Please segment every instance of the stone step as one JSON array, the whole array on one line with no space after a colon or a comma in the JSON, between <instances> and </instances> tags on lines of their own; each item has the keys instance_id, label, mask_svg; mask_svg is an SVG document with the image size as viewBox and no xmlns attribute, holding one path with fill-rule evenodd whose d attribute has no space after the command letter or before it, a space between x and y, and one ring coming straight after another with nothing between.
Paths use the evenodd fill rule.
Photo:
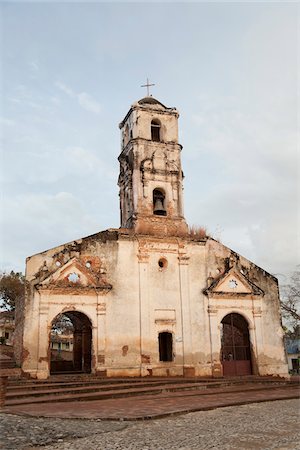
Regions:
<instances>
[{"instance_id":1,"label":"stone step","mask_svg":"<svg viewBox=\"0 0 300 450\"><path fill-rule=\"evenodd\" d=\"M254 378L250 380L239 378L214 379L186 378L139 378L137 379L133 378L111 379L112 378L98 378L76 379L71 379L67 378L63 379L37 380L14 380L9 382L8 389L9 392L21 393L23 391L39 391L46 390L83 387L81 388L89 387L87 388L101 386L101 388L109 388L109 386L116 386L109 389L115 389L124 386L152 386L160 384L176 384L180 385L189 383L193 385L196 383L200 383L218 387L221 384L242 384L251 381L251 382L268 383L285 383L285 380L279 379Z\"/></svg>"},{"instance_id":2,"label":"stone step","mask_svg":"<svg viewBox=\"0 0 300 450\"><path fill-rule=\"evenodd\" d=\"M72 379L66 378L62 379L36 380L16 380L10 381L7 390L9 394L22 395L39 395L39 392L57 390L71 390L75 388L80 388L89 390L94 389L107 389L112 390L138 386L139 387L156 386L160 384L166 385L167 384L178 385L187 384L196 385L194 384L202 385L206 384L207 386L218 387L221 385L242 384L250 382L262 383L266 384L270 383L274 385L274 383L284 384L286 380L279 379L253 378L249 381L242 378L209 379L183 378L135 378L110 379L104 378L90 378L83 379Z\"/></svg>"},{"instance_id":3,"label":"stone step","mask_svg":"<svg viewBox=\"0 0 300 450\"><path fill-rule=\"evenodd\" d=\"M110 378L97 376L95 375L78 373L78 375L73 372L69 375L54 375L45 380L28 379L24 378L10 380L9 387L27 386L25 387L47 385L52 386L61 384L65 385L74 383L78 385L99 383L103 384L113 384L128 383L137 384L144 383L145 381L169 383L170 382L174 384L177 383L187 383L204 382L209 383L222 382L226 383L231 382L242 382L246 383L251 382L257 382L272 383L276 382L285 384L286 380L282 378L268 377L250 376L218 378L188 377L143 377L135 378L131 377L121 378Z\"/></svg>"},{"instance_id":4,"label":"stone step","mask_svg":"<svg viewBox=\"0 0 300 450\"><path fill-rule=\"evenodd\" d=\"M33 390L35 391L47 389L57 389L61 387L71 388L74 387L95 387L100 386L104 388L109 385L114 386L123 386L129 384L132 386L137 385L139 386L144 384L153 385L161 383L161 381L156 380L146 381L135 383L129 380L118 382L115 381L113 382L98 380L92 380L88 381L75 381L65 382L45 383L36 382L34 383L9 383L8 390L17 392L21 392L23 389L28 391ZM171 379L164 382L167 384L172 383Z\"/></svg>"},{"instance_id":5,"label":"stone step","mask_svg":"<svg viewBox=\"0 0 300 450\"><path fill-rule=\"evenodd\" d=\"M88 377L84 378L72 377L54 378L50 377L49 379L43 380L24 379L12 380L10 382L10 387L17 388L22 386L31 387L65 385L77 384L75 385L96 384L106 385L111 384L126 384L130 383L134 385L138 385L146 382L157 383L171 383L176 384L201 382L204 383L213 384L217 382L247 382L251 381L268 382L273 382L278 379L253 378L252 379L236 378L189 378L177 377L179 378L171 377L152 377L130 378L132 377L124 378L114 378ZM287 381L279 378L278 381L281 382Z\"/></svg>"},{"instance_id":6,"label":"stone step","mask_svg":"<svg viewBox=\"0 0 300 450\"><path fill-rule=\"evenodd\" d=\"M8 369L15 368L16 366L15 359L14 361L13 355L8 355L4 353L1 353L0 356L0 369Z\"/></svg>"},{"instance_id":7,"label":"stone step","mask_svg":"<svg viewBox=\"0 0 300 450\"><path fill-rule=\"evenodd\" d=\"M1 361L0 368L1 369L5 369L16 368L16 363L14 361L10 360L8 361Z\"/></svg>"},{"instance_id":8,"label":"stone step","mask_svg":"<svg viewBox=\"0 0 300 450\"><path fill-rule=\"evenodd\" d=\"M7 390L7 398L48 395L64 393L77 393L105 391L109 390L111 391L115 390L140 389L158 387L162 388L162 386L168 387L169 385L183 387L182 383L175 384L169 381L163 383L156 381L158 382L149 382L139 383L137 387L132 383L122 383L108 384L104 385L100 383L82 384L75 383L54 385L47 385L29 386L29 388L26 386L9 386ZM184 385L187 388L196 388L200 385L196 383L193 384L189 383ZM201 383L201 387L206 388L206 384Z\"/></svg>"},{"instance_id":9,"label":"stone step","mask_svg":"<svg viewBox=\"0 0 300 450\"><path fill-rule=\"evenodd\" d=\"M183 381L187 382L202 381L209 382L213 382L217 380L225 380L230 378L208 378L184 377L180 376L176 377L157 377L153 376L141 377L103 377L95 375L81 373L77 375L72 372L72 374L66 375L52 375L48 378L43 380L31 379L23 378L19 380L14 380L11 384L44 384L42 383L51 384L57 383L78 382L93 382L95 381L105 383L120 383L125 382L140 383L146 380L157 381L171 381L175 383L180 383ZM241 379L245 380L249 377L232 377L231 380L236 379L234 380ZM253 377L248 379L266 379L261 377ZM267 378L273 380L275 378Z\"/></svg>"},{"instance_id":10,"label":"stone step","mask_svg":"<svg viewBox=\"0 0 300 450\"><path fill-rule=\"evenodd\" d=\"M98 400L136 396L156 395L168 392L171 393L176 393L184 395L202 395L206 393L217 392L230 392L230 390L243 392L248 389L257 390L275 389L279 386L288 388L295 387L294 383L254 383L236 382L229 382L201 383L182 383L180 384L162 383L155 385L145 386L141 385L133 387L129 384L121 386L115 385L113 389L111 385L106 386L74 387L73 388L51 389L44 391L30 392L18 392L8 391L6 399L7 406L36 403L65 402L75 401Z\"/></svg>"}]
</instances>

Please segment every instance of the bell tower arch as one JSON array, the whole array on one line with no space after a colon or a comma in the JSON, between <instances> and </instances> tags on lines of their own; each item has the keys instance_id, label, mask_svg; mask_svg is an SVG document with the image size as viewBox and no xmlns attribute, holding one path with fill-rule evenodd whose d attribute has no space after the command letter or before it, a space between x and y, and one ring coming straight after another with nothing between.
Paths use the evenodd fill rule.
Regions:
<instances>
[{"instance_id":1,"label":"bell tower arch","mask_svg":"<svg viewBox=\"0 0 300 450\"><path fill-rule=\"evenodd\" d=\"M176 108L168 108L150 95L134 103L119 126L121 133L121 153L119 157L120 167L120 173L118 182L120 194L121 227L133 228L136 233L155 234L183 235L187 233L187 226L184 218L183 207L183 175L181 167L181 153L182 147L178 142L178 122L179 114Z\"/></svg>"}]
</instances>

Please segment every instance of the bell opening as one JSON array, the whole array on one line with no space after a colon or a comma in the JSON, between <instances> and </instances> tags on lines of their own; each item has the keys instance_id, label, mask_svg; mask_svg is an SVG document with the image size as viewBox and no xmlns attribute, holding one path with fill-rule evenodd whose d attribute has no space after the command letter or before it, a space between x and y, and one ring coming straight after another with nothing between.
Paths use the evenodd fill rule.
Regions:
<instances>
[{"instance_id":1,"label":"bell opening","mask_svg":"<svg viewBox=\"0 0 300 450\"><path fill-rule=\"evenodd\" d=\"M154 215L165 216L167 215L167 211L166 213L164 202L165 204L165 195L162 191L158 189L154 189L153 194L153 211Z\"/></svg>"}]
</instances>

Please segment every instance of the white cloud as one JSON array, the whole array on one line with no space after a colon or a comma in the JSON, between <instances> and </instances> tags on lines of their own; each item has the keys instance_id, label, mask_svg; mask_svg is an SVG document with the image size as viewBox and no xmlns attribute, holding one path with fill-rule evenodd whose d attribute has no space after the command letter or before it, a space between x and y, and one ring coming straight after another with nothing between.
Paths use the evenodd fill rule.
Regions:
<instances>
[{"instance_id":1,"label":"white cloud","mask_svg":"<svg viewBox=\"0 0 300 450\"><path fill-rule=\"evenodd\" d=\"M40 251L45 250L45 241L49 247L55 246L92 233L97 227L97 223L95 219L87 213L85 206L80 199L65 191L62 191L55 194L35 194L19 195L13 198L6 198L3 203L3 208L6 212L1 219L2 231L1 254L6 255L7 260L1 260L1 268L8 269L15 267L19 270L24 270L25 257ZM8 229L10 235L14 236L14 245L12 245L10 240L4 239L4 235L7 235ZM19 218L22 217L22 227L19 226Z\"/></svg>"},{"instance_id":2,"label":"white cloud","mask_svg":"<svg viewBox=\"0 0 300 450\"><path fill-rule=\"evenodd\" d=\"M10 102L18 104L22 102L21 101L19 98L13 97L9 97L8 99Z\"/></svg>"},{"instance_id":3,"label":"white cloud","mask_svg":"<svg viewBox=\"0 0 300 450\"><path fill-rule=\"evenodd\" d=\"M15 125L17 123L13 120L2 117L0 117L0 124L5 126L9 126L10 127Z\"/></svg>"},{"instance_id":4,"label":"white cloud","mask_svg":"<svg viewBox=\"0 0 300 450\"><path fill-rule=\"evenodd\" d=\"M91 175L96 179L115 179L117 176L116 172L111 168L117 165L112 163L111 165L102 159L97 153L79 146L74 147L60 148L42 143L36 142L29 136L24 136L18 143L30 144L30 148L21 155L31 161L24 172L24 160L16 159L14 155L11 156L12 160L14 160L14 164L10 171L3 173L3 177L6 183L18 182L33 185L39 183L50 186L57 182L65 182L70 179L87 177ZM10 155L5 156L10 159Z\"/></svg>"},{"instance_id":5,"label":"white cloud","mask_svg":"<svg viewBox=\"0 0 300 450\"><path fill-rule=\"evenodd\" d=\"M54 96L50 98L50 101L55 105L59 105L61 104L61 100L57 97Z\"/></svg>"},{"instance_id":6,"label":"white cloud","mask_svg":"<svg viewBox=\"0 0 300 450\"><path fill-rule=\"evenodd\" d=\"M80 147L73 147L65 149L65 156L69 166L73 172L80 174L85 173L85 174L92 173L96 173L105 172L105 168L106 164L95 154L91 151L87 149Z\"/></svg>"},{"instance_id":7,"label":"white cloud","mask_svg":"<svg viewBox=\"0 0 300 450\"><path fill-rule=\"evenodd\" d=\"M65 84L58 81L55 84L56 88L57 87L66 94L71 97L75 97L75 94L72 89L65 85Z\"/></svg>"},{"instance_id":8,"label":"white cloud","mask_svg":"<svg viewBox=\"0 0 300 450\"><path fill-rule=\"evenodd\" d=\"M29 67L31 72L31 76L32 78L36 78L37 74L39 71L39 65L37 61L31 61L27 64L29 64Z\"/></svg>"},{"instance_id":9,"label":"white cloud","mask_svg":"<svg viewBox=\"0 0 300 450\"><path fill-rule=\"evenodd\" d=\"M76 98L78 102L79 105L84 109L90 112L92 112L96 114L99 114L101 110L101 106L92 96L85 92L77 93L76 93L69 87L63 83L62 83L58 81L55 84L56 88L57 87L71 98Z\"/></svg>"},{"instance_id":10,"label":"white cloud","mask_svg":"<svg viewBox=\"0 0 300 450\"><path fill-rule=\"evenodd\" d=\"M240 91L240 95L228 97L205 95L201 97L197 111L192 112L192 122L196 131L191 158L195 166L199 168L204 165L210 167L209 174L203 173L198 183L199 190L194 186L197 197L191 190L192 201L189 207L193 222L207 225L212 232L215 223L220 223L223 230L221 239L224 243L272 273L292 271L299 257L297 253L297 210L299 202L297 200L297 140L295 122L296 112L295 105L291 103L292 89L289 84L286 89L287 98L283 99L278 87L274 92L268 85L268 81L256 79L248 86L255 90L259 84L259 92L263 91L265 95L256 97L253 91L253 96L257 100L251 102L247 95Z\"/></svg>"},{"instance_id":11,"label":"white cloud","mask_svg":"<svg viewBox=\"0 0 300 450\"><path fill-rule=\"evenodd\" d=\"M100 104L96 101L88 94L84 92L83 92L79 94L78 95L78 101L81 106L88 111L93 112L97 114L99 114L101 110Z\"/></svg>"},{"instance_id":12,"label":"white cloud","mask_svg":"<svg viewBox=\"0 0 300 450\"><path fill-rule=\"evenodd\" d=\"M47 109L47 104L48 98L46 101L44 96L37 92L31 85L20 84L12 88L11 93L12 95L7 96L8 101L15 104L16 109L19 106L21 111L21 106L28 106L34 109Z\"/></svg>"},{"instance_id":13,"label":"white cloud","mask_svg":"<svg viewBox=\"0 0 300 450\"><path fill-rule=\"evenodd\" d=\"M39 66L37 62L35 61L33 61L29 63L30 67L34 70L36 71L39 70Z\"/></svg>"}]
</instances>

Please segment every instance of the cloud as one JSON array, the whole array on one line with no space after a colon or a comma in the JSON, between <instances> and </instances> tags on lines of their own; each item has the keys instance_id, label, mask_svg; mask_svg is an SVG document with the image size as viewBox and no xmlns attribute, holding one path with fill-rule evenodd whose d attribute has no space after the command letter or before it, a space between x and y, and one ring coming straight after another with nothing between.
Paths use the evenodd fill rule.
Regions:
<instances>
[{"instance_id":1,"label":"cloud","mask_svg":"<svg viewBox=\"0 0 300 450\"><path fill-rule=\"evenodd\" d=\"M55 105L59 105L61 104L61 100L57 97L53 96L50 98L51 103L53 103Z\"/></svg>"},{"instance_id":2,"label":"cloud","mask_svg":"<svg viewBox=\"0 0 300 450\"><path fill-rule=\"evenodd\" d=\"M184 193L191 196L187 210L194 223L207 226L210 232L214 233L215 224L219 223L222 229L221 238L222 242L266 269L274 273L291 271L297 263L297 238L297 206L299 202L297 198L297 136L295 124L296 110L295 106L291 101L293 91L288 83L286 90L287 98L282 98L283 85L273 92L267 82L255 79L251 85L252 90L264 91L264 96L256 97L253 91L253 98L257 98L256 102L248 102L248 94L215 97L211 92L198 98L197 110L191 111L191 122L195 128L194 143L188 156L194 164L188 177L197 180L197 168L205 167L207 171L202 171L198 184L199 189L195 184L189 193L189 187Z\"/></svg>"},{"instance_id":3,"label":"cloud","mask_svg":"<svg viewBox=\"0 0 300 450\"><path fill-rule=\"evenodd\" d=\"M5 269L10 269L13 267L19 270L23 270L26 256L45 250L45 241L49 247L52 247L85 235L91 234L97 228L97 221L86 210L85 205L76 197L66 191L60 191L54 194L47 194L33 193L4 199L3 209L7 213L1 217L2 239L1 245L2 251L2 255L7 255L5 260L1 260L1 267ZM13 246L10 240L3 237L8 234L14 237ZM23 216L22 227L19 227L19 217Z\"/></svg>"},{"instance_id":4,"label":"cloud","mask_svg":"<svg viewBox=\"0 0 300 450\"><path fill-rule=\"evenodd\" d=\"M25 136L18 142L32 145L26 152L24 151L22 156L27 158L31 163L26 166L26 170L24 170L24 160L9 154L6 155L7 160L14 161L10 171L3 173L3 180L7 183L17 182L32 185L40 183L50 186L58 182L67 182L68 179L90 177L92 174L95 179L114 179L118 176L112 168L116 164L104 161L97 153L85 148L77 146L64 148L61 148L36 142L29 136Z\"/></svg>"},{"instance_id":5,"label":"cloud","mask_svg":"<svg viewBox=\"0 0 300 450\"><path fill-rule=\"evenodd\" d=\"M13 126L17 123L13 120L2 117L0 117L0 124L6 126Z\"/></svg>"},{"instance_id":6,"label":"cloud","mask_svg":"<svg viewBox=\"0 0 300 450\"><path fill-rule=\"evenodd\" d=\"M30 85L18 84L20 85L14 86L11 90L10 95L7 96L8 101L14 104L20 108L19 111L21 111L21 107L25 105L30 107L34 109L47 109L47 101L45 101L45 97L41 94L37 94L36 90Z\"/></svg>"},{"instance_id":7,"label":"cloud","mask_svg":"<svg viewBox=\"0 0 300 450\"><path fill-rule=\"evenodd\" d=\"M84 92L79 94L78 95L78 101L81 106L88 111L93 112L97 114L99 114L101 110L100 104L93 99L90 95Z\"/></svg>"},{"instance_id":8,"label":"cloud","mask_svg":"<svg viewBox=\"0 0 300 450\"><path fill-rule=\"evenodd\" d=\"M39 70L40 69L39 65L37 61L31 61L28 63L31 73L31 75L33 75L35 79L35 76Z\"/></svg>"},{"instance_id":9,"label":"cloud","mask_svg":"<svg viewBox=\"0 0 300 450\"><path fill-rule=\"evenodd\" d=\"M91 151L87 149L80 147L71 147L66 149L64 153L69 166L73 173L81 174L83 173L87 174L105 172L104 167L106 166L104 162L95 154Z\"/></svg>"},{"instance_id":10,"label":"cloud","mask_svg":"<svg viewBox=\"0 0 300 450\"><path fill-rule=\"evenodd\" d=\"M79 105L84 109L88 111L93 113L98 114L101 112L101 106L92 96L85 92L77 93L76 93L69 87L63 83L59 81L57 81L54 85L58 88L71 98L76 98L78 102Z\"/></svg>"},{"instance_id":11,"label":"cloud","mask_svg":"<svg viewBox=\"0 0 300 450\"><path fill-rule=\"evenodd\" d=\"M74 92L69 87L62 83L58 81L55 84L55 86L59 88L62 91L69 96L73 98L74 97L76 96Z\"/></svg>"},{"instance_id":12,"label":"cloud","mask_svg":"<svg viewBox=\"0 0 300 450\"><path fill-rule=\"evenodd\" d=\"M192 201L189 205L189 215L194 223L207 226L209 231L215 236L215 224L219 224L221 231L220 239L223 243L272 273L292 271L299 257L298 247L299 239L297 223L297 195L294 188L295 181L283 179L279 181L275 174L269 174L264 170L252 170L243 164L243 160L235 164L232 172L230 161L221 160L230 175L225 181L221 178L211 185L208 193L201 192L194 187L197 197L193 196Z\"/></svg>"}]
</instances>

